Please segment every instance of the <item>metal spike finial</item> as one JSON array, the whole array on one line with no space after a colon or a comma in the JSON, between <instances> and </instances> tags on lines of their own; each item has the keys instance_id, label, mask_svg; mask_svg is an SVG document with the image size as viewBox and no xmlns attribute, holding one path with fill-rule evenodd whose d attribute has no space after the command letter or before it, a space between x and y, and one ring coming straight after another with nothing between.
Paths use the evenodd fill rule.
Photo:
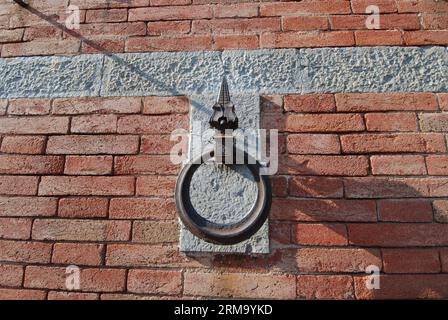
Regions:
<instances>
[{"instance_id":1,"label":"metal spike finial","mask_svg":"<svg viewBox=\"0 0 448 320\"><path fill-rule=\"evenodd\" d=\"M223 132L228 129L234 130L238 128L238 119L235 113L234 106L230 99L229 87L225 75L222 81L218 99L213 108L213 113L209 121L210 126L215 129L219 131Z\"/></svg>"},{"instance_id":2,"label":"metal spike finial","mask_svg":"<svg viewBox=\"0 0 448 320\"><path fill-rule=\"evenodd\" d=\"M217 102L222 105L224 105L228 103L230 103L230 95L227 81L225 76L224 76L222 81L220 90L219 97Z\"/></svg>"}]
</instances>

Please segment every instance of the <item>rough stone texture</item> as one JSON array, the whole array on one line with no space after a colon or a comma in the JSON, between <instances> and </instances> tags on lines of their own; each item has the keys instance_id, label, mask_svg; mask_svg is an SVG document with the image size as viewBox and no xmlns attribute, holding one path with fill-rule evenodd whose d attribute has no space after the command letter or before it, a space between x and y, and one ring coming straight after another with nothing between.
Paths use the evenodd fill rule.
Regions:
<instances>
[{"instance_id":1,"label":"rough stone texture","mask_svg":"<svg viewBox=\"0 0 448 320\"><path fill-rule=\"evenodd\" d=\"M39 57L0 59L0 97L52 97L61 96L65 97L78 96L98 96L101 84L101 70L104 57L101 55L80 55L72 57Z\"/></svg>"},{"instance_id":2,"label":"rough stone texture","mask_svg":"<svg viewBox=\"0 0 448 320\"><path fill-rule=\"evenodd\" d=\"M0 97L58 97L81 96L129 96L210 94L215 92L224 73L229 74L229 83L234 93L278 94L282 93L391 92L395 91L406 92L417 91L442 92L448 90L448 53L445 47L369 47L347 48L281 49L243 51L203 52L167 52L94 55L82 55L71 57L37 57L0 59Z\"/></svg>"},{"instance_id":3,"label":"rough stone texture","mask_svg":"<svg viewBox=\"0 0 448 320\"><path fill-rule=\"evenodd\" d=\"M256 200L257 190L253 177L246 167L238 165L227 168L215 165L203 165L194 175L191 182L190 196L193 205L200 215L216 223L232 223L240 220L249 212ZM218 252L241 253L269 253L269 233L267 221L260 230L251 238L238 244L229 246L222 246L211 244L196 237L182 226L180 244L182 251L191 252ZM191 107L191 119L192 141L189 152L190 158L194 158L202 154L201 150L211 145L213 141L213 130L203 137L201 146L201 140L196 138L209 127L208 122L212 111L211 106L216 102L216 95L193 96ZM251 129L258 129L260 121L260 103L258 95L246 95L236 94L231 97L234 104L239 121L239 127L244 130ZM252 156L256 156L256 150L249 148L249 152ZM229 84L231 95L234 90L233 86ZM228 199L233 199L231 204Z\"/></svg>"},{"instance_id":4,"label":"rough stone texture","mask_svg":"<svg viewBox=\"0 0 448 320\"><path fill-rule=\"evenodd\" d=\"M438 47L418 48L374 47L372 48L338 48L304 49L300 51L304 69L306 73L304 85L301 92L379 92L408 91L446 91L448 87L448 61L446 48Z\"/></svg>"}]
</instances>

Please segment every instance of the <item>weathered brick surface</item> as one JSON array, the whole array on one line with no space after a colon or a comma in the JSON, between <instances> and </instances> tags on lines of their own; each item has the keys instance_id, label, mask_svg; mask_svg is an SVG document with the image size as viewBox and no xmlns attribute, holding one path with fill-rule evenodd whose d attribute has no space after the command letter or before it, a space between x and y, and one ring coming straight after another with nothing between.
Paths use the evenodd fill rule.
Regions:
<instances>
[{"instance_id":1,"label":"weathered brick surface","mask_svg":"<svg viewBox=\"0 0 448 320\"><path fill-rule=\"evenodd\" d=\"M184 274L184 291L186 295L199 296L204 295L228 297L284 299L290 299L295 296L296 285L295 281L295 277L291 276L242 274L234 273L219 274L215 273L198 273L188 272Z\"/></svg>"},{"instance_id":2,"label":"weathered brick surface","mask_svg":"<svg viewBox=\"0 0 448 320\"><path fill-rule=\"evenodd\" d=\"M179 252L179 228L173 195L180 166L170 163L170 150L178 141L170 141L171 130L189 127L190 97L138 97L27 99L2 99L0 106L0 299L43 299L58 300L211 298L342 299L414 298L447 298L445 274L448 270L447 140L444 119L448 104L445 93L347 93L293 95L261 97L262 127L279 129L279 172L272 177L273 201L270 216L271 255L261 257L255 256L214 255L192 256ZM304 15L290 16L288 5L297 6L295 2L260 2L213 4L198 1L196 5L211 8L213 15L208 25L220 26L214 19L258 19L259 8L269 19L284 20L279 34L308 32L303 24L308 20L308 28L321 27L335 19L347 22L347 17L336 18L319 11L307 16L306 10L344 10L349 1L326 2L311 8L300 4L295 8ZM118 24L127 9L154 14L153 7L173 11L173 17L165 16L162 21L142 21L154 38L167 37L174 49L178 30L187 36L184 23L190 23L187 12L183 3L158 1L149 6L145 1L109 2L115 11L110 11L103 0L81 2L91 25ZM252 46L251 38L260 36L249 28L240 34L208 34L200 35L222 41L219 45L243 47L242 41ZM81 267L81 290L67 291L65 267L73 264ZM369 264L381 268L381 290L366 290L364 275ZM378 5L391 13L399 13L396 1L383 0ZM360 15L365 1L352 0L350 7ZM368 32L395 32L391 30L357 30ZM169 35L164 28L177 25ZM414 14L412 6L405 9L407 14ZM432 14L435 7L424 7Z\"/></svg>"},{"instance_id":3,"label":"weathered brick surface","mask_svg":"<svg viewBox=\"0 0 448 320\"><path fill-rule=\"evenodd\" d=\"M379 30L368 30L366 8L373 3L364 0L308 1L249 0L241 1L171 0L138 0L109 2L105 0L76 0L69 3L80 8L80 25L76 32L67 32L61 27L55 27L57 23L63 25L70 14L68 1L33 3L32 7L50 17L51 21L47 21L27 10L10 4L3 4L4 15L0 18L2 57L42 55L74 55L82 53L112 52L185 51L235 49L280 48L340 46L447 45L448 11L444 1L405 1L377 0L373 4L379 7L381 14Z\"/></svg>"}]
</instances>

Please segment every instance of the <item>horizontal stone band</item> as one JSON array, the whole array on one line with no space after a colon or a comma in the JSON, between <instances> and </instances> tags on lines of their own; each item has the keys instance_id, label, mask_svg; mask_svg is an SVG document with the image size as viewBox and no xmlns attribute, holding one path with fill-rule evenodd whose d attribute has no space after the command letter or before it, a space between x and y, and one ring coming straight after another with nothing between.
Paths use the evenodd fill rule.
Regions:
<instances>
[{"instance_id":1,"label":"horizontal stone band","mask_svg":"<svg viewBox=\"0 0 448 320\"><path fill-rule=\"evenodd\" d=\"M434 46L430 47L375 47L259 50L248 51L242 50L215 52L208 51L196 52L171 52L81 55L70 57L50 56L0 59L0 98L37 97L117 96L178 95L207 94L215 92L221 80L222 75L226 73L233 93L260 93L265 94L363 92L448 92L448 48Z\"/></svg>"}]
</instances>

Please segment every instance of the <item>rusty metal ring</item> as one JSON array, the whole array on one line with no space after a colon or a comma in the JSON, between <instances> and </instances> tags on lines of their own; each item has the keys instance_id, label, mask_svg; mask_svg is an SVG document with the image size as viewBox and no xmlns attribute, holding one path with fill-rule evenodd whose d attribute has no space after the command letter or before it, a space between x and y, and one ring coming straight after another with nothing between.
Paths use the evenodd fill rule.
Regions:
<instances>
[{"instance_id":1,"label":"rusty metal ring","mask_svg":"<svg viewBox=\"0 0 448 320\"><path fill-rule=\"evenodd\" d=\"M179 217L188 230L198 237L208 242L224 245L230 245L238 243L248 239L259 230L266 220L269 213L272 201L271 183L267 175L260 175L261 165L256 161L245 161L244 165L248 167L254 178L257 184L258 191L257 199L250 212L242 219L236 223L228 224L220 224L212 222L199 215L191 202L189 193L191 179L195 171L203 164L203 156L185 165L179 175L176 184L176 206ZM249 154L245 153L245 160L250 158Z\"/></svg>"}]
</instances>

